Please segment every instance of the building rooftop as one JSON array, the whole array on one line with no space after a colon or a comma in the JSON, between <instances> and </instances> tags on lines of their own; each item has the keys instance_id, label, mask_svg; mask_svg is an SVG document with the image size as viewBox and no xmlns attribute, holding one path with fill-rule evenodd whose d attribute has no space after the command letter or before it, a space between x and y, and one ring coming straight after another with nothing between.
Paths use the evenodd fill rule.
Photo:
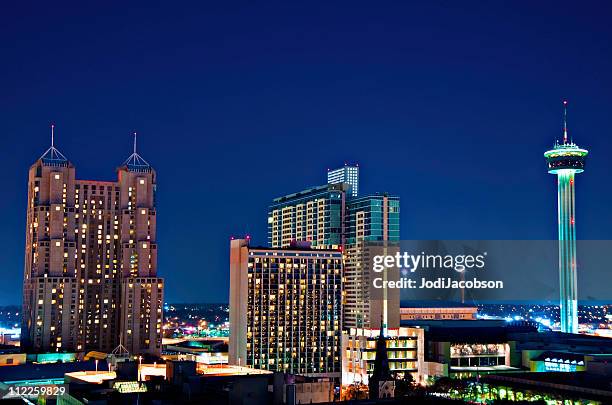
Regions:
<instances>
[{"instance_id":1,"label":"building rooftop","mask_svg":"<svg viewBox=\"0 0 612 405\"><path fill-rule=\"evenodd\" d=\"M471 309L476 308L477 310L477 305L473 305L459 302L455 301L445 301L433 300L429 301L420 300L416 301L401 301L401 310L409 308L469 308Z\"/></svg>"},{"instance_id":2,"label":"building rooftop","mask_svg":"<svg viewBox=\"0 0 612 405\"><path fill-rule=\"evenodd\" d=\"M327 184L319 186L314 186L295 193L293 193L273 199L274 204L285 202L293 199L307 196L318 192L329 191L346 191L348 184L344 183L340 183L336 184Z\"/></svg>"},{"instance_id":3,"label":"building rooftop","mask_svg":"<svg viewBox=\"0 0 612 405\"><path fill-rule=\"evenodd\" d=\"M252 375L266 375L273 374L272 371L250 368L250 367L231 365L209 365L211 366L198 367L198 374L206 377L219 376L229 376Z\"/></svg>"},{"instance_id":4,"label":"building rooftop","mask_svg":"<svg viewBox=\"0 0 612 405\"><path fill-rule=\"evenodd\" d=\"M518 373L499 375L486 375L481 378L482 382L501 384L507 384L516 387L528 389L536 389L539 391L548 391L555 394L561 395L566 394L568 398L572 398L576 397L593 399L596 398L601 399L606 403L611 403L612 399L612 388L609 376L599 375L586 372L548 372L544 373L534 372L527 372L523 373Z\"/></svg>"},{"instance_id":5,"label":"building rooftop","mask_svg":"<svg viewBox=\"0 0 612 405\"><path fill-rule=\"evenodd\" d=\"M16 365L8 367L0 367L0 381L5 382L19 380L33 380L59 378L63 378L66 373L85 371L92 371L96 369L96 365L95 361L91 360L92 361L47 363L43 364L31 363ZM99 361L98 365L98 369L103 370L108 368L106 361Z\"/></svg>"},{"instance_id":6,"label":"building rooftop","mask_svg":"<svg viewBox=\"0 0 612 405\"><path fill-rule=\"evenodd\" d=\"M65 377L69 380L89 383L96 384L101 384L109 380L113 380L117 378L116 372L112 371L94 371L79 371L67 373L66 372Z\"/></svg>"}]
</instances>

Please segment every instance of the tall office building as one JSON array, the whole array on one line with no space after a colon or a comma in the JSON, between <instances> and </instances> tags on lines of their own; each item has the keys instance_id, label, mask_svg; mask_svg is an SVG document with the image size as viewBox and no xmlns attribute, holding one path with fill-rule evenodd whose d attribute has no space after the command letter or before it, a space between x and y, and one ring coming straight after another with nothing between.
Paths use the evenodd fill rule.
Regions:
<instances>
[{"instance_id":1,"label":"tall office building","mask_svg":"<svg viewBox=\"0 0 612 405\"><path fill-rule=\"evenodd\" d=\"M230 325L229 364L240 364L255 368L318 377L340 378L341 373L342 255L340 251L292 247L282 248L250 248L247 240L239 239L230 242Z\"/></svg>"},{"instance_id":2,"label":"tall office building","mask_svg":"<svg viewBox=\"0 0 612 405\"><path fill-rule=\"evenodd\" d=\"M274 199L268 211L268 241L270 247L288 247L295 241L307 241L315 248L334 248L343 244L346 203L347 184L331 184L312 188Z\"/></svg>"},{"instance_id":3,"label":"tall office building","mask_svg":"<svg viewBox=\"0 0 612 405\"><path fill-rule=\"evenodd\" d=\"M84 351L95 350L109 352L121 342L132 353L161 353L163 279L157 277L156 209L155 202L156 174L152 167L137 153L135 139L133 153L118 170L118 181L77 180L74 166L53 144L53 127L51 147L30 167L28 185L22 331L22 345L25 350L38 352L55 351Z\"/></svg>"},{"instance_id":4,"label":"tall office building","mask_svg":"<svg viewBox=\"0 0 612 405\"><path fill-rule=\"evenodd\" d=\"M357 197L359 194L359 166L355 165L349 165L345 164L343 167L335 169L328 170L327 176L328 184L334 184L345 183L349 185L349 189L348 193L350 197Z\"/></svg>"},{"instance_id":5,"label":"tall office building","mask_svg":"<svg viewBox=\"0 0 612 405\"><path fill-rule=\"evenodd\" d=\"M382 315L385 328L390 327L395 328L399 327L399 311L400 305L399 290L384 290L382 296L373 290L369 275L371 246L376 245L381 249L387 250L386 254L394 254L399 248L400 229L399 222L399 197L384 194L352 198L350 194L351 189L347 183L340 183L316 187L275 199L268 212L268 230L270 247L285 247L296 241L310 242L314 248L333 248L342 247L344 252L344 307L343 326L347 328L378 328Z\"/></svg>"},{"instance_id":6,"label":"tall office building","mask_svg":"<svg viewBox=\"0 0 612 405\"><path fill-rule=\"evenodd\" d=\"M559 255L560 305L561 332L578 333L578 317L577 274L575 216L575 174L583 172L588 151L579 147L574 143L568 140L567 121L567 102L564 100L563 143L555 142L554 148L544 153L549 173L557 175L558 183L558 221Z\"/></svg>"},{"instance_id":7,"label":"tall office building","mask_svg":"<svg viewBox=\"0 0 612 405\"><path fill-rule=\"evenodd\" d=\"M346 242L344 246L345 258L345 264L344 273L345 277L344 290L345 295L343 324L344 328L376 328L379 324L382 317L384 328L398 328L400 324L400 294L399 289L385 289L381 291L374 290L370 276L371 263L370 262L373 250L378 254L393 255L399 250L400 231L399 216L400 202L398 197L383 194L361 197L349 200L347 207Z\"/></svg>"}]
</instances>

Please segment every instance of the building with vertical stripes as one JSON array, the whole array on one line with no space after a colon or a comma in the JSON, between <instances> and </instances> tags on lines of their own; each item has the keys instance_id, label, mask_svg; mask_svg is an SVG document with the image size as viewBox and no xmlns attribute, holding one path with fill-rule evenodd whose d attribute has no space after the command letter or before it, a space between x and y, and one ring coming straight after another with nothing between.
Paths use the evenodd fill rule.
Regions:
<instances>
[{"instance_id":1,"label":"building with vertical stripes","mask_svg":"<svg viewBox=\"0 0 612 405\"><path fill-rule=\"evenodd\" d=\"M250 247L246 239L237 239L230 242L230 322L229 363L273 371L316 377L341 378L342 256L341 251L294 247L278 248L260 248Z\"/></svg>"}]
</instances>

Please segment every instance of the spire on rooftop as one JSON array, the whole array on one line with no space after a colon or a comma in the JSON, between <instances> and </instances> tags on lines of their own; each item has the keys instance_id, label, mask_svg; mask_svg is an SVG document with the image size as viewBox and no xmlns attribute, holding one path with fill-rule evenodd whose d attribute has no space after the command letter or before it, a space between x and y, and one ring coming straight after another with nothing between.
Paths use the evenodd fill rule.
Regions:
<instances>
[{"instance_id":1,"label":"spire on rooftop","mask_svg":"<svg viewBox=\"0 0 612 405\"><path fill-rule=\"evenodd\" d=\"M137 134L135 131L133 134L133 152L127 160L125 161L123 165L128 167L129 170L138 171L150 171L151 167L148 162L137 153Z\"/></svg>"},{"instance_id":2,"label":"spire on rooftop","mask_svg":"<svg viewBox=\"0 0 612 405\"><path fill-rule=\"evenodd\" d=\"M44 164L53 165L68 165L68 160L59 150L55 148L54 143L54 124L51 124L51 145L46 151L40 158Z\"/></svg>"},{"instance_id":3,"label":"spire on rooftop","mask_svg":"<svg viewBox=\"0 0 612 405\"><path fill-rule=\"evenodd\" d=\"M373 372L369 379L369 393L370 399L377 399L381 397L380 394L381 385L380 383L393 380L390 369L385 334L385 327L382 314L379 335L376 341L375 356Z\"/></svg>"}]
</instances>

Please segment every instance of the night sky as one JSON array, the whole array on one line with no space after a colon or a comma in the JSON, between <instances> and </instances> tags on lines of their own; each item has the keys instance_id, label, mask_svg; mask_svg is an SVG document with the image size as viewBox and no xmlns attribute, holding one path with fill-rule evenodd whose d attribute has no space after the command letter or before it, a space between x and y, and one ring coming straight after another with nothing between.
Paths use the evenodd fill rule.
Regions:
<instances>
[{"instance_id":1,"label":"night sky","mask_svg":"<svg viewBox=\"0 0 612 405\"><path fill-rule=\"evenodd\" d=\"M27 169L49 146L49 123L56 122L56 146L76 165L78 178L114 180L115 170L131 153L132 131L139 131L139 150L158 172L158 211L159 275L167 279L167 302L226 302L229 288L228 263L230 236L249 233L258 244L266 244L267 206L274 197L326 182L326 169L348 161L360 163L362 192L388 191L401 197L402 239L555 239L556 235L556 178L547 174L542 153L561 135L561 99L569 98L569 130L575 141L591 151L585 172L577 178L577 232L580 239L612 239L612 159L605 154L612 149L612 11L608 2L428 2L387 4L351 2L288 2L249 4L221 2L163 3L108 2L93 4L57 2L6 2L0 12L0 118L2 138L0 260L0 304L20 304L24 255ZM603 282L610 282L611 272L602 270ZM205 255L205 261L194 261L194 255Z\"/></svg>"}]
</instances>

